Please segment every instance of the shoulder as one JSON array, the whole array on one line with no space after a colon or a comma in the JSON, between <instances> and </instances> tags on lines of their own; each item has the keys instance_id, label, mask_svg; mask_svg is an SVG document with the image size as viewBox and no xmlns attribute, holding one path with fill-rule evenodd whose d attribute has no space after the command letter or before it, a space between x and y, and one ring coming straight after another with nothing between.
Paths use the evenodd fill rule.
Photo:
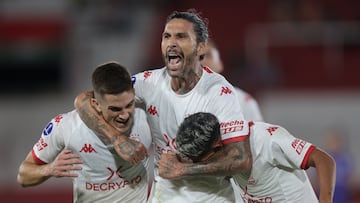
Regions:
<instances>
[{"instance_id":1,"label":"shoulder","mask_svg":"<svg viewBox=\"0 0 360 203\"><path fill-rule=\"evenodd\" d=\"M235 94L235 89L225 78L225 77L220 74L213 72L210 70L208 70L204 69L200 84L200 88L209 91L214 91L214 92L219 94L223 93L228 94Z\"/></svg>"},{"instance_id":2,"label":"shoulder","mask_svg":"<svg viewBox=\"0 0 360 203\"><path fill-rule=\"evenodd\" d=\"M48 125L52 125L56 130L56 128L60 130L68 130L72 129L76 126L79 126L82 122L79 115L76 110L71 111L66 113L59 114L56 116L52 118Z\"/></svg>"},{"instance_id":3,"label":"shoulder","mask_svg":"<svg viewBox=\"0 0 360 203\"><path fill-rule=\"evenodd\" d=\"M166 67L162 67L162 68L155 69L151 69L140 72L136 74L132 77L134 81L132 82L136 82L136 80L151 80L155 78L164 77L166 76Z\"/></svg>"}]
</instances>

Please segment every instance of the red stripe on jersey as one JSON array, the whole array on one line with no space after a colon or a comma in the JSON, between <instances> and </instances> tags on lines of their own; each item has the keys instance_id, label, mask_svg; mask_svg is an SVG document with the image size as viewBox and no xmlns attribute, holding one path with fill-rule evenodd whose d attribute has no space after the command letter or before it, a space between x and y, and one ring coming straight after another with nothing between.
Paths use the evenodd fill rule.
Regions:
<instances>
[{"instance_id":1,"label":"red stripe on jersey","mask_svg":"<svg viewBox=\"0 0 360 203\"><path fill-rule=\"evenodd\" d=\"M214 73L213 72L209 67L205 66L203 66L203 68L206 72L210 73Z\"/></svg>"},{"instance_id":2,"label":"red stripe on jersey","mask_svg":"<svg viewBox=\"0 0 360 203\"><path fill-rule=\"evenodd\" d=\"M249 128L253 126L254 125L254 121L250 121L248 122Z\"/></svg>"},{"instance_id":3,"label":"red stripe on jersey","mask_svg":"<svg viewBox=\"0 0 360 203\"><path fill-rule=\"evenodd\" d=\"M231 143L238 142L242 141L248 138L249 136L250 135L246 135L244 136L239 136L226 139L222 141L224 145L225 144Z\"/></svg>"},{"instance_id":4,"label":"red stripe on jersey","mask_svg":"<svg viewBox=\"0 0 360 203\"><path fill-rule=\"evenodd\" d=\"M32 156L34 160L37 164L42 165L47 164L47 163L43 161L39 158L37 157L34 151L34 149L32 149Z\"/></svg>"},{"instance_id":5,"label":"red stripe on jersey","mask_svg":"<svg viewBox=\"0 0 360 203\"><path fill-rule=\"evenodd\" d=\"M301 169L304 169L305 170L309 168L309 166L307 166L307 163L310 156L313 150L314 150L317 148L313 145L311 145L305 155L303 160L301 164Z\"/></svg>"}]
</instances>

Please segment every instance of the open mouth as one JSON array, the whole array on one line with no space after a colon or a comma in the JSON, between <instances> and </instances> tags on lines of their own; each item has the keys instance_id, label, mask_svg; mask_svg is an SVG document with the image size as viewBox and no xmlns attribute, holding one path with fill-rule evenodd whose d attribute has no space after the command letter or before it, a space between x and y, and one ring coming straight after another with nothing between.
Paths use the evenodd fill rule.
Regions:
<instances>
[{"instance_id":1,"label":"open mouth","mask_svg":"<svg viewBox=\"0 0 360 203\"><path fill-rule=\"evenodd\" d=\"M117 125L119 128L123 128L126 127L129 120L129 119L125 120L117 120L115 121Z\"/></svg>"},{"instance_id":2,"label":"open mouth","mask_svg":"<svg viewBox=\"0 0 360 203\"><path fill-rule=\"evenodd\" d=\"M169 62L170 65L174 65L178 64L181 60L181 57L179 55L175 54L169 54L168 58Z\"/></svg>"},{"instance_id":3,"label":"open mouth","mask_svg":"<svg viewBox=\"0 0 360 203\"><path fill-rule=\"evenodd\" d=\"M173 53L169 53L168 56L168 61L169 65L176 65L181 62L182 58L179 54Z\"/></svg>"}]
</instances>

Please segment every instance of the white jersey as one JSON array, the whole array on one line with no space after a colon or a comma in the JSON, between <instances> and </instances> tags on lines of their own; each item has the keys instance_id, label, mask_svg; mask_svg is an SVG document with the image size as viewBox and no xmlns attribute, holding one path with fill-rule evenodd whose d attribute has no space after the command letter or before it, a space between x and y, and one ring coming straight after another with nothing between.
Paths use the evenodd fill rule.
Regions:
<instances>
[{"instance_id":1,"label":"white jersey","mask_svg":"<svg viewBox=\"0 0 360 203\"><path fill-rule=\"evenodd\" d=\"M247 121L263 121L263 117L257 102L251 95L241 89L237 87L235 87L236 92L240 102L241 108L242 106L244 116ZM231 177L230 181L233 187L235 195L235 199L237 203L243 203L241 196L242 191L240 187L239 188L233 179Z\"/></svg>"},{"instance_id":2,"label":"white jersey","mask_svg":"<svg viewBox=\"0 0 360 203\"><path fill-rule=\"evenodd\" d=\"M34 146L32 151L33 157L37 163L43 164L52 162L63 149L70 149L74 153L80 154L83 161L82 170L73 172L78 174L78 177L73 178L74 202L131 202L138 203L147 201L148 187L148 169L149 160L145 159L142 163L134 166L120 158L115 151L113 147L106 139L96 135L92 130L90 130L80 118L76 110L67 113L59 115L50 121L43 131L40 140ZM147 126L145 114L141 109L136 109L134 115L134 125L130 137L140 141L148 148L151 146L151 137L148 125Z\"/></svg>"},{"instance_id":3,"label":"white jersey","mask_svg":"<svg viewBox=\"0 0 360 203\"><path fill-rule=\"evenodd\" d=\"M234 175L233 177L243 190L242 196L245 202L256 202L273 203L280 202L309 203L318 202L317 198L305 171L308 157L315 148L312 144L292 136L287 130L279 126L261 122L250 123L250 142L253 161L252 171L249 178L245 178L240 175Z\"/></svg>"},{"instance_id":4,"label":"white jersey","mask_svg":"<svg viewBox=\"0 0 360 203\"><path fill-rule=\"evenodd\" d=\"M235 87L240 103L241 107L242 107L244 116L247 121L263 121L263 117L261 113L260 109L257 102L251 95L239 88Z\"/></svg>"},{"instance_id":5,"label":"white jersey","mask_svg":"<svg viewBox=\"0 0 360 203\"><path fill-rule=\"evenodd\" d=\"M143 104L148 116L148 120L155 146L155 164L159 159L161 154L170 151L176 151L175 140L178 128L184 119L186 117L197 112L210 112L217 116L220 123L222 135L222 139L225 144L242 140L248 136L248 125L243 116L241 108L237 100L234 87L224 79L224 77L212 71L208 68L204 67L201 78L193 89L188 93L181 95L175 93L171 88L171 78L165 68L142 72L137 74L133 77L135 90L137 101ZM234 202L234 195L230 183L222 178L209 176L205 177L192 177L191 180L181 180L171 181L163 179L155 172L155 179L156 181L154 202Z\"/></svg>"}]
</instances>

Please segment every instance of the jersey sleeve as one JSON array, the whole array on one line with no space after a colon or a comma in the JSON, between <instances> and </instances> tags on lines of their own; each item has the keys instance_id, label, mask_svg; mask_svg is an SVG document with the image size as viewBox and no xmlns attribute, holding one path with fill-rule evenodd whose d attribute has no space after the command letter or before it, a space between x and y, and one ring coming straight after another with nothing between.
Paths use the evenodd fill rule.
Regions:
<instances>
[{"instance_id":1,"label":"jersey sleeve","mask_svg":"<svg viewBox=\"0 0 360 203\"><path fill-rule=\"evenodd\" d=\"M238 100L234 87L227 83L223 83L215 86L210 89L212 97L210 106L214 107L213 108L211 113L217 116L220 123L220 127L222 138L224 144L241 141L245 139L249 136L249 129L248 124L244 117L243 112Z\"/></svg>"},{"instance_id":2,"label":"jersey sleeve","mask_svg":"<svg viewBox=\"0 0 360 203\"><path fill-rule=\"evenodd\" d=\"M159 77L153 76L156 75L153 70L146 70L148 71L141 72L136 74L132 76L132 81L135 91L135 98L137 107L143 108L146 104L145 98L149 95L147 94L152 94L153 91L156 87L155 83L157 78Z\"/></svg>"},{"instance_id":3,"label":"jersey sleeve","mask_svg":"<svg viewBox=\"0 0 360 203\"><path fill-rule=\"evenodd\" d=\"M60 114L54 118L47 124L43 130L40 138L38 142L33 146L32 150L32 154L35 161L39 164L44 164L52 162L56 157L63 149L65 145L64 142L64 137L61 135L64 134L63 130L66 130L66 128L63 128L63 115Z\"/></svg>"},{"instance_id":4,"label":"jersey sleeve","mask_svg":"<svg viewBox=\"0 0 360 203\"><path fill-rule=\"evenodd\" d=\"M311 153L315 148L314 145L301 139L297 138L292 135L285 129L279 126L273 126L267 128L268 133L271 133L270 146L271 146L270 150L271 150L273 164L284 167L288 168L303 169L307 169L306 163Z\"/></svg>"}]
</instances>

